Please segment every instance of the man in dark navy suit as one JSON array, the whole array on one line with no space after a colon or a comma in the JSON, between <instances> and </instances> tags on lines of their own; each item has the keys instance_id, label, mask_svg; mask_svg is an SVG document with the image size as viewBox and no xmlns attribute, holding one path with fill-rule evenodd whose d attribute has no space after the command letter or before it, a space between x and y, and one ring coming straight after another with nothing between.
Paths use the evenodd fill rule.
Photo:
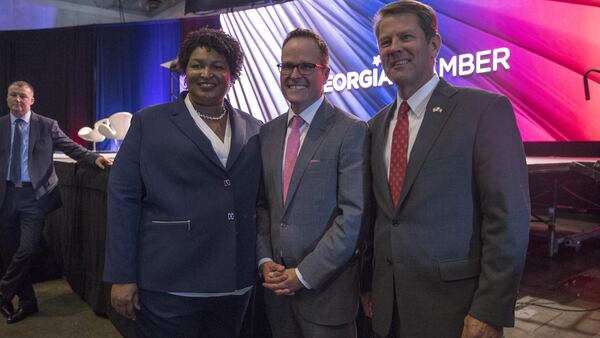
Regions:
<instances>
[{"instance_id":1,"label":"man in dark navy suit","mask_svg":"<svg viewBox=\"0 0 600 338\"><path fill-rule=\"evenodd\" d=\"M17 322L38 311L37 302L30 278L30 268L33 256L39 251L45 217L48 212L57 209L61 205L57 178L53 164L53 153L56 148L76 160L95 164L103 170L111 161L87 150L74 142L62 132L56 121L32 112L31 107L35 101L33 88L28 82L18 81L8 86L7 102L11 114L0 117L0 251L6 270L0 281L0 291L1 311L9 324ZM11 302L16 294L19 298L19 309L15 311Z\"/></svg>"}]
</instances>

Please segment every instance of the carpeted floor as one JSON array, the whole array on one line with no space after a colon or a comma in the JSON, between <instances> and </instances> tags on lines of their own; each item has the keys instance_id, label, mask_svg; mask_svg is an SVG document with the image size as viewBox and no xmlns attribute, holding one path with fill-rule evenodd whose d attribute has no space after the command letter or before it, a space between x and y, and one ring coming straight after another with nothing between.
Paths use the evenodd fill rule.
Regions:
<instances>
[{"instance_id":1,"label":"carpeted floor","mask_svg":"<svg viewBox=\"0 0 600 338\"><path fill-rule=\"evenodd\" d=\"M0 317L0 337L5 338L115 338L122 337L114 328L109 320L93 313L87 304L74 294L65 280L60 279L36 284L35 289L38 299L40 312L20 322L10 325L6 324L4 317Z\"/></svg>"}]
</instances>

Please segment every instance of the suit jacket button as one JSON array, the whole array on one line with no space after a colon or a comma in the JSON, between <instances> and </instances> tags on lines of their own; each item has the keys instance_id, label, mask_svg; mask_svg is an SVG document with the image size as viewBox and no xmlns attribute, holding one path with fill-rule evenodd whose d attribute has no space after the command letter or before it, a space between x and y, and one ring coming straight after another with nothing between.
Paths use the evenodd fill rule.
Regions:
<instances>
[{"instance_id":1,"label":"suit jacket button","mask_svg":"<svg viewBox=\"0 0 600 338\"><path fill-rule=\"evenodd\" d=\"M234 221L235 219L235 214L233 212L229 212L228 214L227 212L227 219L230 221Z\"/></svg>"},{"instance_id":2,"label":"suit jacket button","mask_svg":"<svg viewBox=\"0 0 600 338\"><path fill-rule=\"evenodd\" d=\"M280 223L280 227L284 228L288 225L287 224L283 223Z\"/></svg>"},{"instance_id":3,"label":"suit jacket button","mask_svg":"<svg viewBox=\"0 0 600 338\"><path fill-rule=\"evenodd\" d=\"M392 259L388 257L386 258L385 259L386 263L391 266L393 265Z\"/></svg>"},{"instance_id":4,"label":"suit jacket button","mask_svg":"<svg viewBox=\"0 0 600 338\"><path fill-rule=\"evenodd\" d=\"M231 181L229 179L225 179L223 182L225 187L227 187L231 186Z\"/></svg>"}]
</instances>

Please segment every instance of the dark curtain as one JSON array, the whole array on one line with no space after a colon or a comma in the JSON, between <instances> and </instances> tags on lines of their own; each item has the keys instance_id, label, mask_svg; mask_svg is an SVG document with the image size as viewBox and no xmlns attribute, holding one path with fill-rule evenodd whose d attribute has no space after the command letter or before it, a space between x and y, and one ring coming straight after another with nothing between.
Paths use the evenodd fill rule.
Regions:
<instances>
[{"instance_id":1,"label":"dark curtain","mask_svg":"<svg viewBox=\"0 0 600 338\"><path fill-rule=\"evenodd\" d=\"M33 111L57 120L61 128L75 141L81 143L85 142L77 137L77 132L81 127L92 125L95 120L94 108L95 104L95 90L96 40L95 36L96 32L94 25L76 27L41 30L19 31L8 31L0 32L0 87L2 91L2 97L6 97L6 91L9 84L14 81L21 80L29 82L34 88L35 103L32 107ZM0 109L3 115L9 113L4 99Z\"/></svg>"},{"instance_id":2,"label":"dark curtain","mask_svg":"<svg viewBox=\"0 0 600 338\"><path fill-rule=\"evenodd\" d=\"M160 65L176 58L182 37L190 31L202 27L220 28L219 16L204 17L188 19L112 25L103 25L97 26L97 55L98 65L96 115L96 119L108 117L116 112L125 111L133 113L147 106L169 102L172 89L176 95L179 91L178 84L172 77L169 70ZM105 141L98 145L98 149L107 150L116 148L112 141ZM175 82L171 88L171 81Z\"/></svg>"},{"instance_id":3,"label":"dark curtain","mask_svg":"<svg viewBox=\"0 0 600 338\"><path fill-rule=\"evenodd\" d=\"M129 24L107 25L97 26L97 55L98 63L96 115L97 119L108 117L114 113L124 111L133 113L147 106L168 102L170 91L170 76L169 71L160 65L174 58L177 54L179 44L180 26L179 21L161 21ZM106 141L98 145L98 149L114 149L113 143Z\"/></svg>"},{"instance_id":4,"label":"dark curtain","mask_svg":"<svg viewBox=\"0 0 600 338\"><path fill-rule=\"evenodd\" d=\"M220 15L215 15L211 16L206 16L200 17L186 18L181 20L181 35L180 39L183 41L189 32L202 28L206 27L216 29L221 29Z\"/></svg>"}]
</instances>

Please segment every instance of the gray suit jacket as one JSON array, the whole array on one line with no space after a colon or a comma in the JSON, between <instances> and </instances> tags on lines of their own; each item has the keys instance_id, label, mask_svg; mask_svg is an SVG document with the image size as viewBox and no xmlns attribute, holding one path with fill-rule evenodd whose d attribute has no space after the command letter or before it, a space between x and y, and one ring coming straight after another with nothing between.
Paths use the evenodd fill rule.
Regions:
<instances>
[{"instance_id":1,"label":"gray suit jacket","mask_svg":"<svg viewBox=\"0 0 600 338\"><path fill-rule=\"evenodd\" d=\"M32 112L30 122L28 157L28 168L32 184L37 198L44 209L50 211L60 207L60 196L57 188L58 182L53 163L53 152L58 149L77 161L84 161L92 165L99 155L89 151L73 141L59 128L58 123L54 120ZM4 199L6 187L6 180L11 143L11 135L10 114L0 117L0 206Z\"/></svg>"},{"instance_id":2,"label":"gray suit jacket","mask_svg":"<svg viewBox=\"0 0 600 338\"><path fill-rule=\"evenodd\" d=\"M369 122L372 137L371 162L374 198L376 202L376 217L371 235L373 247L372 264L367 264L366 281L372 273L372 290L374 306L373 328L383 336L389 329L393 311L393 296L395 291L402 337L460 337L464 316L468 313L485 322L500 326L512 326L514 322L514 306L528 242L528 227L530 214L527 169L522 144L511 105L505 97L477 90L453 87L441 79L428 104L423 122L411 152L398 208L392 207L384 158L388 127L397 102L386 107Z\"/></svg>"},{"instance_id":3,"label":"gray suit jacket","mask_svg":"<svg viewBox=\"0 0 600 338\"><path fill-rule=\"evenodd\" d=\"M300 150L291 180L285 206L282 201L282 162L287 124L287 113L262 126L260 136L263 165L264 198L257 211L258 238L257 247L257 259L268 257L280 263L285 263L287 267L298 267L303 277L312 289L301 291L291 298L301 315L308 320L322 325L340 325L354 320L358 306L358 273L359 267L356 252L364 215L367 172L368 128L365 122L334 107L325 100L317 111Z\"/></svg>"}]
</instances>

